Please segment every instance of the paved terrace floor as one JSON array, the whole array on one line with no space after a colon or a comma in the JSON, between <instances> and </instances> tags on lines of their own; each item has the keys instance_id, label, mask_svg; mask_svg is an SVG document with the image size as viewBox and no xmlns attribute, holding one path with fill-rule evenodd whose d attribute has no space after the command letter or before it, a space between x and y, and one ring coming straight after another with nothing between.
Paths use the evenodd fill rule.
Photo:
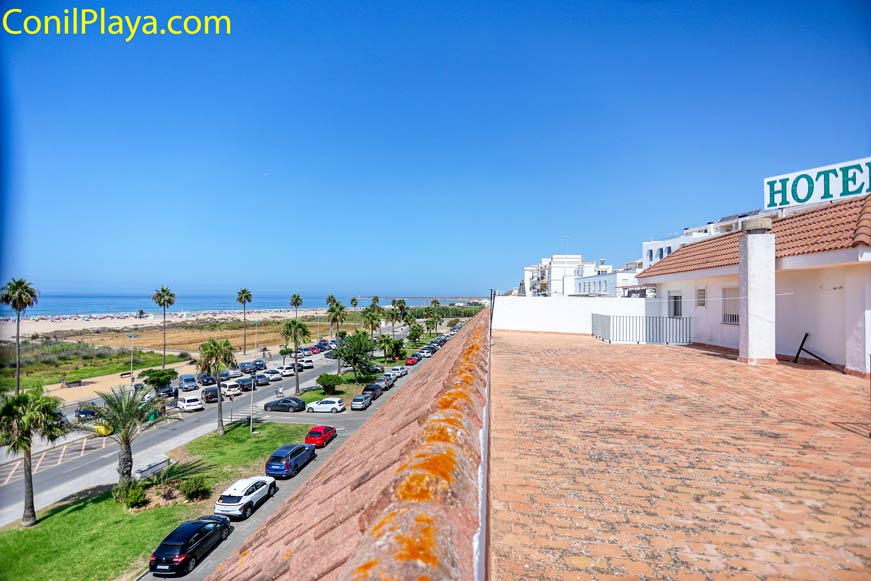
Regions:
<instances>
[{"instance_id":1,"label":"paved terrace floor","mask_svg":"<svg viewBox=\"0 0 871 581\"><path fill-rule=\"evenodd\" d=\"M755 578L764 579L871 579L871 450L868 382L827 370L789 365L750 367L720 353L684 347L609 345L588 337L495 331L492 344L491 557L491 579L603 579L628 576L683 579Z\"/></svg>"}]
</instances>

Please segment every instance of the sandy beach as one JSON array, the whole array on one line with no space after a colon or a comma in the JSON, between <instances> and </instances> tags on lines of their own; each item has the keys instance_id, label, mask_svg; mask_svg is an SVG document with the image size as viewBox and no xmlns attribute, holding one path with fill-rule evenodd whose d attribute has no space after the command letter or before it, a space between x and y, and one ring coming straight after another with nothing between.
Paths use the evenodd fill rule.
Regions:
<instances>
[{"instance_id":1,"label":"sandy beach","mask_svg":"<svg viewBox=\"0 0 871 581\"><path fill-rule=\"evenodd\" d=\"M33 333L43 334L61 331L86 331L100 328L117 329L129 328L136 329L161 326L163 322L162 315L154 315L141 319L125 314L91 315L73 315L53 318L49 317L40 317L32 321L24 311L21 322L21 337L30 337ZM244 314L240 311L212 311L179 313L167 312L167 324L174 323L205 321L241 321ZM248 310L247 321L283 320L294 317L294 309L275 309L273 310ZM16 324L14 320L0 322L0 341L14 340ZM301 308L298 316L326 316L326 308Z\"/></svg>"}]
</instances>

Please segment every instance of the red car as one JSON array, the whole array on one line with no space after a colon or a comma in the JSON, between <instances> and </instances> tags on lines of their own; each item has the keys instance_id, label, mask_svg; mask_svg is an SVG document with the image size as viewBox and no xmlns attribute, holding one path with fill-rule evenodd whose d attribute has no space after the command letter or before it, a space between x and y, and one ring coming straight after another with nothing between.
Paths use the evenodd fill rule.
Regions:
<instances>
[{"instance_id":1,"label":"red car","mask_svg":"<svg viewBox=\"0 0 871 581\"><path fill-rule=\"evenodd\" d=\"M415 365L418 361L418 359L412 356L413 357L408 357L405 362L405 364L411 366Z\"/></svg>"},{"instance_id":2,"label":"red car","mask_svg":"<svg viewBox=\"0 0 871 581\"><path fill-rule=\"evenodd\" d=\"M317 354L321 352L320 348L319 348L316 346L312 346L310 349L312 354Z\"/></svg>"},{"instance_id":3,"label":"red car","mask_svg":"<svg viewBox=\"0 0 871 581\"><path fill-rule=\"evenodd\" d=\"M336 437L337 433L335 427L325 426L315 426L310 430L305 439L305 444L311 444L317 447L325 447L330 441Z\"/></svg>"}]
</instances>

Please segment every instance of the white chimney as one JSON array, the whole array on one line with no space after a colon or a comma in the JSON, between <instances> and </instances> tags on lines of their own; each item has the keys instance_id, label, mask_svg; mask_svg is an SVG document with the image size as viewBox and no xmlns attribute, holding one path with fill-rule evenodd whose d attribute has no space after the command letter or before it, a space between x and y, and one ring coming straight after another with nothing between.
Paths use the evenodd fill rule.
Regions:
<instances>
[{"instance_id":1,"label":"white chimney","mask_svg":"<svg viewBox=\"0 0 871 581\"><path fill-rule=\"evenodd\" d=\"M742 227L744 234L740 239L739 254L739 324L740 328L739 347L739 361L751 364L776 364L775 336L775 237L771 233L772 223L770 218L757 218L744 221Z\"/></svg>"}]
</instances>

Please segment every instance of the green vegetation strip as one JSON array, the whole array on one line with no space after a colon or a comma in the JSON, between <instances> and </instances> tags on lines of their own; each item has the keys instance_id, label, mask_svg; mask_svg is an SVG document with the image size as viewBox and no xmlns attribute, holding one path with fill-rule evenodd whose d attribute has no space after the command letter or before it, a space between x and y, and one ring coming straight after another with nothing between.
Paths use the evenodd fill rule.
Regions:
<instances>
[{"instance_id":1,"label":"green vegetation strip","mask_svg":"<svg viewBox=\"0 0 871 581\"><path fill-rule=\"evenodd\" d=\"M0 580L97 580L114 579L123 574L146 569L150 554L164 537L184 520L212 513L212 500L148 509L134 514L112 499L110 491L92 497L40 511L38 525L25 530L15 523L0 530ZM200 457L207 467L203 474L216 493L238 478L262 473L267 456L282 444L302 442L310 425L269 424L255 425L256 434L250 435L247 425L232 425L223 438L211 434L201 437L178 449L182 456L191 459Z\"/></svg>"}]
</instances>

